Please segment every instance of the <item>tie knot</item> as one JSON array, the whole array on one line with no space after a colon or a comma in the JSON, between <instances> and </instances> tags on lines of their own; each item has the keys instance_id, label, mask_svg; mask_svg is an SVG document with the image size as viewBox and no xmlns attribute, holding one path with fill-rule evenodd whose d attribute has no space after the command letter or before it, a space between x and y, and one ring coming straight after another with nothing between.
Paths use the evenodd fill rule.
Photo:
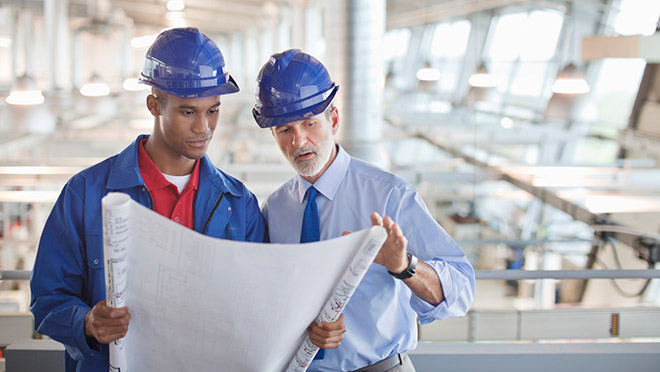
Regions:
<instances>
[{"instance_id":1,"label":"tie knot","mask_svg":"<svg viewBox=\"0 0 660 372\"><path fill-rule=\"evenodd\" d=\"M318 193L318 191L314 186L310 186L307 191L308 197L308 201L316 200L315 199Z\"/></svg>"}]
</instances>

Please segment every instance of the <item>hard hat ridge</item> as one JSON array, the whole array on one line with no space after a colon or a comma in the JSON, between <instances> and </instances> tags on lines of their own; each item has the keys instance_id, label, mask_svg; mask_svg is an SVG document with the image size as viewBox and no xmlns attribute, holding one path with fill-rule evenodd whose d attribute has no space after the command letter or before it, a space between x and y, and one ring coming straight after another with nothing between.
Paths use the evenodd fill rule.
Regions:
<instances>
[{"instance_id":1,"label":"hard hat ridge","mask_svg":"<svg viewBox=\"0 0 660 372\"><path fill-rule=\"evenodd\" d=\"M177 28L164 31L160 34L147 52L143 69L139 81L171 94L184 98L194 98L215 96L232 93L239 91L238 85L226 70L224 58L220 50L214 42L196 28L190 27L188 28Z\"/></svg>"},{"instance_id":2,"label":"hard hat ridge","mask_svg":"<svg viewBox=\"0 0 660 372\"><path fill-rule=\"evenodd\" d=\"M263 128L282 125L307 118L322 113L334 99L339 87L331 79L327 70L319 60L297 49L292 49L279 53L273 54L262 68L257 78L256 103L253 109L253 115L259 126Z\"/></svg>"}]
</instances>

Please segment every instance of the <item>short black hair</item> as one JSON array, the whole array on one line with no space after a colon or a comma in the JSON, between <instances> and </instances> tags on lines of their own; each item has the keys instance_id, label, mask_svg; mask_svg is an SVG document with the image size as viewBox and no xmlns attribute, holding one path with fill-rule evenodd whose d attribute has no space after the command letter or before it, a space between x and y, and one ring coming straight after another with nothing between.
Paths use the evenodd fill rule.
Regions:
<instances>
[{"instance_id":1,"label":"short black hair","mask_svg":"<svg viewBox=\"0 0 660 372\"><path fill-rule=\"evenodd\" d=\"M169 94L157 88L152 88L152 95L154 95L160 104L160 105L164 107L167 101L167 97Z\"/></svg>"}]
</instances>

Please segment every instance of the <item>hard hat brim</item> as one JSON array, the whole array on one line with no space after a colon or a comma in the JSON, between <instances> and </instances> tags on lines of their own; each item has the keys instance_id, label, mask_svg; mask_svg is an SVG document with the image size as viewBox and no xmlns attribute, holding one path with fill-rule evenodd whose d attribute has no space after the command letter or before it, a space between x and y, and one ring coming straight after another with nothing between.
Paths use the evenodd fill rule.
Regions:
<instances>
[{"instance_id":1,"label":"hard hat brim","mask_svg":"<svg viewBox=\"0 0 660 372\"><path fill-rule=\"evenodd\" d=\"M225 83L215 87L207 88L197 88L199 87L183 89L185 88L171 88L162 86L152 81L143 78L139 78L138 81L144 84L148 85L172 95L182 98L198 98L211 97L235 93L240 91L240 89L231 75L227 75L229 79Z\"/></svg>"},{"instance_id":2,"label":"hard hat brim","mask_svg":"<svg viewBox=\"0 0 660 372\"><path fill-rule=\"evenodd\" d=\"M333 100L339 88L339 85L334 84L332 90L326 99L320 103L294 112L288 112L280 115L268 116L262 115L256 104L252 111L254 119L261 128L266 128L283 125L297 121L307 119L310 117L323 113Z\"/></svg>"}]
</instances>

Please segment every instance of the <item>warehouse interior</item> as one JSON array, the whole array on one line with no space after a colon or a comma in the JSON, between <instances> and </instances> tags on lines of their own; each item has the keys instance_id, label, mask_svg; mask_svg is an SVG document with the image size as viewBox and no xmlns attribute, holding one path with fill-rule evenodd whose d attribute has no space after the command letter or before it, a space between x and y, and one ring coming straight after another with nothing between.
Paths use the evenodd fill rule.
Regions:
<instances>
[{"instance_id":1,"label":"warehouse interior","mask_svg":"<svg viewBox=\"0 0 660 372\"><path fill-rule=\"evenodd\" d=\"M261 201L295 174L268 130L259 129L252 116L256 75L272 53L299 47L322 60L341 89L335 101L341 116L339 141L350 154L376 164L410 181L419 191L435 219L457 241L478 273L475 301L468 316L420 326L417 355L412 354L418 371L434 371L447 364L455 370L528 370L552 361L565 370L659 370L660 342L660 70L659 1L618 0L133 0L0 0L0 284L0 351L18 340L35 338L29 307L29 278L43 225L64 184L75 173L119 152L139 134L150 132L154 121L145 106L146 87L137 83L146 51L161 30L173 27L196 26L219 45L241 92L223 97L220 121L208 154L219 168L243 181ZM571 352L575 359L557 357Z\"/></svg>"}]
</instances>

